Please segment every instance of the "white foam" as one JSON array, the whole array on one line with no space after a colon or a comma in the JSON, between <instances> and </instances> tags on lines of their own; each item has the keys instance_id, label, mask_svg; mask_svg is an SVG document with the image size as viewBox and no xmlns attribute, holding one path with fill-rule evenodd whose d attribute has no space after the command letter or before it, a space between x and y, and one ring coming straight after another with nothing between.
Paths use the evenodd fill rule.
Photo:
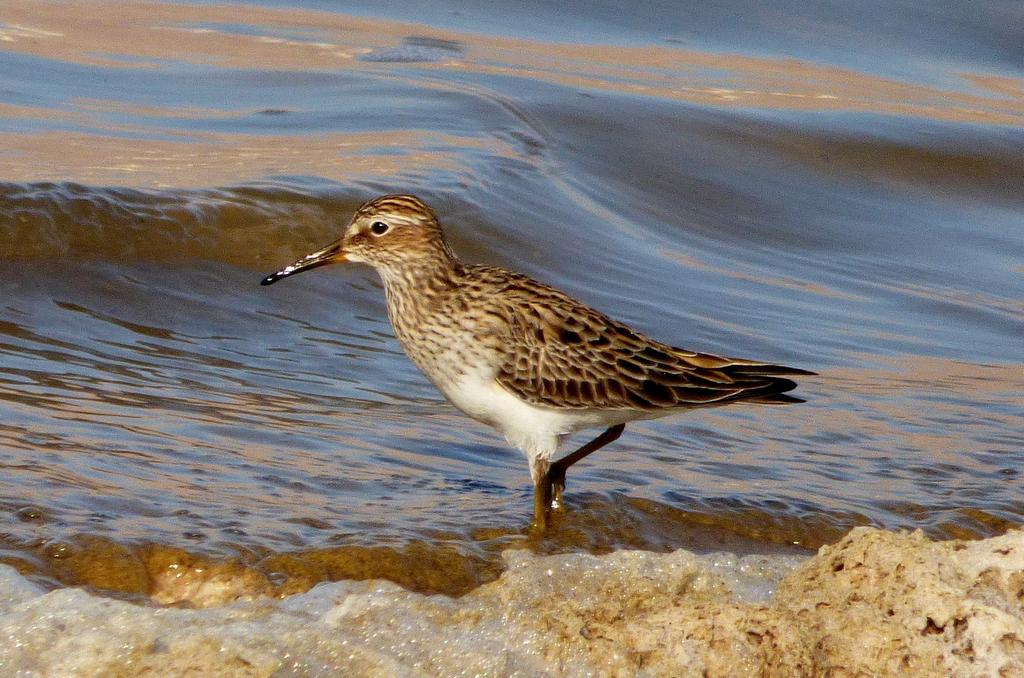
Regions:
<instances>
[{"instance_id":1,"label":"white foam","mask_svg":"<svg viewBox=\"0 0 1024 678\"><path fill-rule=\"evenodd\" d=\"M179 674L191 669L202 675L535 675L548 671L580 676L635 666L626 645L609 653L596 650L622 642L606 639L617 617L642 619L683 600L763 601L802 558L715 554L701 557L682 550L667 555L627 550L600 557L582 554L539 557L522 550L505 553L508 569L500 579L458 599L411 593L389 582L332 582L284 600L265 599L200 610L145 606L92 595L78 588L44 592L7 566L0 568L0 675L10 676L134 674L149 670L158 675Z\"/></svg>"}]
</instances>

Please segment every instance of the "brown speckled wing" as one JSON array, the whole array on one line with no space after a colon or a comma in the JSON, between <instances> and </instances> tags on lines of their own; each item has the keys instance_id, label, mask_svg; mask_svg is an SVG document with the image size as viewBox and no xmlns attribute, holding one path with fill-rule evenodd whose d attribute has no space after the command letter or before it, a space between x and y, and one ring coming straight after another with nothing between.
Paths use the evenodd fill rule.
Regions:
<instances>
[{"instance_id":1,"label":"brown speckled wing","mask_svg":"<svg viewBox=\"0 0 1024 678\"><path fill-rule=\"evenodd\" d=\"M524 277L514 276L500 292L510 329L505 356L497 378L502 386L532 404L563 408L633 409L644 410L712 406L738 400L771 403L803 402L783 394L796 386L795 382L777 375L814 374L788 367L720 357L672 347L650 339L559 292Z\"/></svg>"}]
</instances>

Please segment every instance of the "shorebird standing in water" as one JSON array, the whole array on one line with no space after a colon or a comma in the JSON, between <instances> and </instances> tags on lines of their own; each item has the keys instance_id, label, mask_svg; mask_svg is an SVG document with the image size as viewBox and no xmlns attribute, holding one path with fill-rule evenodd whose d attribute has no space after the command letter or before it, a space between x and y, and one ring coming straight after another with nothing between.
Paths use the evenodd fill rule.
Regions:
<instances>
[{"instance_id":1,"label":"shorebird standing in water","mask_svg":"<svg viewBox=\"0 0 1024 678\"><path fill-rule=\"evenodd\" d=\"M467 415L502 432L509 443L526 453L534 486L534 528L545 529L551 508L561 505L567 468L619 437L628 421L657 418L692 408L716 406L738 401L781 404L804 401L784 394L797 384L781 375L813 375L800 369L696 352L662 344L548 286L502 268L463 264L451 251L435 213L419 199L408 195L387 195L359 206L340 239L261 280L267 286L285 277L326 264L347 261L371 264L384 282L389 319L406 354L452 404ZM565 436L589 427L605 429L598 437L557 461L554 456Z\"/></svg>"}]
</instances>

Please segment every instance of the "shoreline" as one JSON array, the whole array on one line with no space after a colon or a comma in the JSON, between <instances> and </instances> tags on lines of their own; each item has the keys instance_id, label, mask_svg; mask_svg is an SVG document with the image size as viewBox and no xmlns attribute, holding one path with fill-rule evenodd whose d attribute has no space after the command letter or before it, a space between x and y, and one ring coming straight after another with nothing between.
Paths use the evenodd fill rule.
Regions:
<instances>
[{"instance_id":1,"label":"shoreline","mask_svg":"<svg viewBox=\"0 0 1024 678\"><path fill-rule=\"evenodd\" d=\"M568 554L545 556L514 549L503 554L507 568L498 578L459 597L417 594L382 580L324 582L305 593L279 599L258 595L233 595L225 572L206 570L176 577L179 597L174 607L140 605L66 588L46 593L8 567L0 567L0 622L11 641L0 653L0 668L29 674L122 675L148 671L181 675L190 671L221 675L326 675L342 669L348 675L449 675L461 671L497 676L517 673L645 675L1020 675L1024 670L1024 530L975 541L932 541L923 534L859 527L811 557L698 555L682 550L664 554L621 550L607 555Z\"/></svg>"}]
</instances>

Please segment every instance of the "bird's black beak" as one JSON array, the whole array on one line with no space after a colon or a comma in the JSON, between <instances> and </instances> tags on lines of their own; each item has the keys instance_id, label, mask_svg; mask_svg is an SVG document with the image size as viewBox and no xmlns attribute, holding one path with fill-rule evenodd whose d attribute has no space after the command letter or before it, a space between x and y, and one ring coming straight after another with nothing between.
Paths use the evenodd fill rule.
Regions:
<instances>
[{"instance_id":1,"label":"bird's black beak","mask_svg":"<svg viewBox=\"0 0 1024 678\"><path fill-rule=\"evenodd\" d=\"M300 272L328 264L342 262L346 260L340 240L305 256L294 263L282 269L263 278L259 284L263 285L270 285L281 279Z\"/></svg>"}]
</instances>

